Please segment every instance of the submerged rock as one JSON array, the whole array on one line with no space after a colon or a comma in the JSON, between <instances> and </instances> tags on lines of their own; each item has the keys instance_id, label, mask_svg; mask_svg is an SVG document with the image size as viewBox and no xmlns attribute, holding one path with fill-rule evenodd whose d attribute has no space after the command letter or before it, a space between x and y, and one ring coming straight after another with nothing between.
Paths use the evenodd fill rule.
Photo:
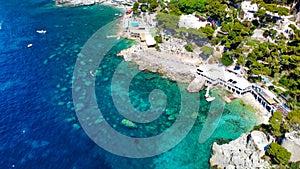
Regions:
<instances>
[{"instance_id":1,"label":"submerged rock","mask_svg":"<svg viewBox=\"0 0 300 169\"><path fill-rule=\"evenodd\" d=\"M214 143L212 149L213 153L210 159L210 166L224 169L223 168L247 169L258 168L271 168L268 162L262 159L265 153L265 147L275 139L267 136L262 132L258 131L253 131L249 134L244 134L236 140L232 141L227 144L219 145L216 143Z\"/></svg>"},{"instance_id":2,"label":"submerged rock","mask_svg":"<svg viewBox=\"0 0 300 169\"><path fill-rule=\"evenodd\" d=\"M122 125L129 128L137 128L137 125L133 122L127 119L123 119L121 122Z\"/></svg>"}]
</instances>

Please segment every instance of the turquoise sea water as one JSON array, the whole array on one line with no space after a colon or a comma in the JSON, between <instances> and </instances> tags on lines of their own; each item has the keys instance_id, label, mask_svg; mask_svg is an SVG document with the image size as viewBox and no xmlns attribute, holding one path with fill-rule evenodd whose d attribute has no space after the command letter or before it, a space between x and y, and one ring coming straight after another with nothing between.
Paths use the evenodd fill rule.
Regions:
<instances>
[{"instance_id":1,"label":"turquoise sea water","mask_svg":"<svg viewBox=\"0 0 300 169\"><path fill-rule=\"evenodd\" d=\"M0 89L1 93L0 100L0 164L1 168L109 168L119 169L126 168L188 169L201 168L209 168L209 160L212 142L221 139L235 139L242 133L250 130L255 125L256 119L253 113L245 109L244 105L237 100L225 106L225 110L216 130L211 138L202 144L198 144L198 138L208 113L210 105L204 99L205 92L199 92L200 102L198 116L194 126L189 134L177 146L161 155L143 159L131 159L114 155L97 146L84 132L77 119L72 101L72 78L74 66L79 53L87 40L100 28L116 18L115 12L119 14L119 10L109 7L101 7L97 6L73 8L56 8L51 0L7 1L0 0L0 21L1 25L0 36ZM165 113L152 123L143 125L139 124L137 129L129 129L121 125L122 116L118 114L111 99L110 88L111 78L118 64L122 62L122 58L115 56L119 51L132 45L131 41L123 40L114 47L105 57L100 65L96 74L96 94L99 106L107 121L121 133L129 136L140 137L149 137L163 132L172 125L178 114L180 107L180 96L177 84L156 74L145 71L140 73L135 77L130 86L130 99L135 108L141 111L147 110L150 106L148 98L150 90L161 89L168 97L168 102ZM137 69L133 63L127 63L128 71L132 71ZM42 29L47 30L47 34L39 34L35 31ZM26 46L32 44L31 49Z\"/></svg>"}]
</instances>

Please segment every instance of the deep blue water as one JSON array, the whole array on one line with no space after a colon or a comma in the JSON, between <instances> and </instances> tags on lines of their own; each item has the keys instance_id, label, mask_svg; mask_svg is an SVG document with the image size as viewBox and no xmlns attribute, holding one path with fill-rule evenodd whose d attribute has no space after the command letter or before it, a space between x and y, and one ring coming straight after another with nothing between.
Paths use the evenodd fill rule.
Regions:
<instances>
[{"instance_id":1,"label":"deep blue water","mask_svg":"<svg viewBox=\"0 0 300 169\"><path fill-rule=\"evenodd\" d=\"M1 94L0 101L0 168L12 168L13 165L17 168L106 168L102 159L101 154L95 150L95 145L84 133L73 128L72 124L66 122L66 118L74 116L73 106L71 102L71 83L72 67L75 63L77 55L85 42L95 31L115 17L113 13L118 12L111 8L105 8L105 11L100 11L98 7L91 7L75 8L71 10L67 8L56 8L52 2L48 0L35 0L23 1L19 0L7 1L0 0L0 23L2 23L0 33L0 90ZM64 93L56 89L57 83L68 89ZM40 29L48 30L46 34L39 34L35 32ZM66 105L58 106L58 101L66 101ZM27 48L27 44L33 44L31 48ZM52 55L52 59L48 59Z\"/></svg>"},{"instance_id":2,"label":"deep blue water","mask_svg":"<svg viewBox=\"0 0 300 169\"><path fill-rule=\"evenodd\" d=\"M20 168L24 169L43 168L58 168L62 169L77 168L87 169L100 168L130 169L135 168L192 168L209 168L208 161L211 152L210 147L213 141L219 138L232 139L236 138L242 133L249 130L255 123L253 115L238 102L234 102L230 105L226 105L226 109L218 128L211 139L203 144L198 144L197 140L210 105L203 100L200 104L199 117L191 133L177 146L164 154L150 158L140 159L132 159L116 156L105 151L96 145L83 131L76 117L72 100L72 75L77 56L85 43L99 28L116 18L115 14L120 12L112 7L101 7L58 8L49 0L8 1L0 0L0 21L1 25L0 36L0 141L0 168ZM122 118L114 112L113 104L106 99L109 95L109 82L106 78L111 76L117 65L122 59L115 56L119 51L131 45L131 41L122 41L110 51L98 70L103 70L97 78L99 84L96 89L99 99L99 107L103 109L109 123L115 126L122 133L140 137L154 135L162 132L172 124L173 120L168 120L168 116L163 116L151 126L139 126L138 130L129 130L119 125ZM155 85L171 95L169 110L176 112L178 105L176 107L178 91L175 83L149 72L142 72L137 77L135 82L130 86L132 101L136 108L143 110L149 108L148 95ZM47 30L47 34L39 34L35 31L42 29ZM136 69L134 65L129 64L130 69ZM27 44L33 44L29 49ZM198 97L203 97L203 91Z\"/></svg>"}]
</instances>

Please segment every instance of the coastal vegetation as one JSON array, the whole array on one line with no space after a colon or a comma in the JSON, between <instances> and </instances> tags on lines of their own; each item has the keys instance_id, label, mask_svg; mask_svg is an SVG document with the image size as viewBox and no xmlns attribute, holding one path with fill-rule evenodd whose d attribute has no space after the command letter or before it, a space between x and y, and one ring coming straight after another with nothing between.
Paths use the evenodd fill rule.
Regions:
<instances>
[{"instance_id":1,"label":"coastal vegetation","mask_svg":"<svg viewBox=\"0 0 300 169\"><path fill-rule=\"evenodd\" d=\"M286 35L280 33L273 27L279 19L268 14L270 13L276 13L280 16L290 15L291 11L285 6L290 5L295 1L285 0L253 0L252 3L257 3L259 10L253 14L259 18L250 21L240 19L243 14L241 7L234 5L242 0L233 0L229 2L225 0L203 0L199 1L195 0L179 0L177 1L172 1L161 7L157 15L157 19L162 27L167 28L176 38L187 38L186 34L198 35L201 38L208 38L213 45L225 47L220 62L227 66L234 64L238 64L247 68L248 80L260 82L251 77L263 76L268 77L275 85L286 89L286 91L279 90L278 87L274 87L272 91L287 98L287 106L292 109L300 109L300 56L300 30L294 25L288 26L294 31ZM208 21L212 24L198 29L188 28L178 28L179 14L192 14ZM266 40L255 40L251 38L255 30L263 30L263 37ZM248 52L244 52L246 47ZM218 26L220 30L217 30Z\"/></svg>"},{"instance_id":2,"label":"coastal vegetation","mask_svg":"<svg viewBox=\"0 0 300 169\"><path fill-rule=\"evenodd\" d=\"M155 36L154 38L157 43L162 43L162 37L160 36Z\"/></svg>"},{"instance_id":3,"label":"coastal vegetation","mask_svg":"<svg viewBox=\"0 0 300 169\"><path fill-rule=\"evenodd\" d=\"M271 143L268 148L267 153L271 158L274 163L284 165L282 164L287 164L291 156L291 153L286 149L280 145L276 143Z\"/></svg>"},{"instance_id":4,"label":"coastal vegetation","mask_svg":"<svg viewBox=\"0 0 300 169\"><path fill-rule=\"evenodd\" d=\"M205 5L207 2L207 0L178 0L178 6L179 10L187 14L191 14L197 11L199 12L204 11L205 7Z\"/></svg>"},{"instance_id":5,"label":"coastal vegetation","mask_svg":"<svg viewBox=\"0 0 300 169\"><path fill-rule=\"evenodd\" d=\"M203 46L199 49L201 49L202 52L203 50L203 54L206 55L211 55L213 53L214 49L213 47L207 46Z\"/></svg>"},{"instance_id":6,"label":"coastal vegetation","mask_svg":"<svg viewBox=\"0 0 300 169\"><path fill-rule=\"evenodd\" d=\"M192 51L196 48L195 47L193 44L189 43L185 45L185 49L189 52L194 52Z\"/></svg>"},{"instance_id":7,"label":"coastal vegetation","mask_svg":"<svg viewBox=\"0 0 300 169\"><path fill-rule=\"evenodd\" d=\"M161 12L159 13L158 13L156 17L158 21L160 26L165 28L172 29L176 29L179 19L179 16L173 15L169 15Z\"/></svg>"},{"instance_id":8,"label":"coastal vegetation","mask_svg":"<svg viewBox=\"0 0 300 169\"><path fill-rule=\"evenodd\" d=\"M268 133L272 135L277 138L278 137L282 137L287 132L296 131L300 130L300 110L293 110L285 117L283 117L281 112L280 111L276 111L274 112L269 120L269 124L267 125L265 125L265 124L254 127L254 130L260 130L264 132L264 133Z\"/></svg>"},{"instance_id":9,"label":"coastal vegetation","mask_svg":"<svg viewBox=\"0 0 300 169\"><path fill-rule=\"evenodd\" d=\"M272 116L269 120L270 125L270 129L275 136L282 136L281 130L282 122L282 116L281 112L277 111L275 111Z\"/></svg>"},{"instance_id":10,"label":"coastal vegetation","mask_svg":"<svg viewBox=\"0 0 300 169\"><path fill-rule=\"evenodd\" d=\"M232 56L227 53L224 53L222 56L221 61L223 65L227 66L231 65L234 61L233 62Z\"/></svg>"},{"instance_id":11,"label":"coastal vegetation","mask_svg":"<svg viewBox=\"0 0 300 169\"><path fill-rule=\"evenodd\" d=\"M289 162L290 156L291 158L291 153L279 144L284 136L286 132L299 131L300 127L300 111L298 110L292 110L284 119L280 111L278 111L274 112L272 116L269 120L269 125L263 124L254 127L253 130L259 130L274 137L275 137L275 142L270 144L267 150L266 155L267 155L271 158L271 162L274 164L279 165L283 168L292 169L296 166L299 166L300 164L299 162L295 163Z\"/></svg>"}]
</instances>

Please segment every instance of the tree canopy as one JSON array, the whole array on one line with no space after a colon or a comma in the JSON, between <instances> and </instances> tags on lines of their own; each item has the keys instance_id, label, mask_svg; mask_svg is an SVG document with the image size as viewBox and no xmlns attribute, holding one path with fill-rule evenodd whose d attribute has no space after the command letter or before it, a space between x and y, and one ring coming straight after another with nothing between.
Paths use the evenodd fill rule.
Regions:
<instances>
[{"instance_id":1,"label":"tree canopy","mask_svg":"<svg viewBox=\"0 0 300 169\"><path fill-rule=\"evenodd\" d=\"M282 135L281 130L282 119L282 115L280 111L275 111L272 116L269 120L270 125L271 129L271 132L276 136L280 136Z\"/></svg>"},{"instance_id":2,"label":"tree canopy","mask_svg":"<svg viewBox=\"0 0 300 169\"><path fill-rule=\"evenodd\" d=\"M208 0L207 2L206 9L210 15L216 16L218 20L223 21L227 14L226 8L227 10L227 5L224 3L227 1L223 0Z\"/></svg>"},{"instance_id":3,"label":"tree canopy","mask_svg":"<svg viewBox=\"0 0 300 169\"><path fill-rule=\"evenodd\" d=\"M185 13L189 14L193 13L197 11L203 11L205 9L205 5L207 1L208 0L178 0L178 6L181 11Z\"/></svg>"},{"instance_id":4,"label":"tree canopy","mask_svg":"<svg viewBox=\"0 0 300 169\"><path fill-rule=\"evenodd\" d=\"M232 58L228 53L224 53L221 59L222 64L226 66L228 66L232 64L233 63L233 59Z\"/></svg>"},{"instance_id":5,"label":"tree canopy","mask_svg":"<svg viewBox=\"0 0 300 169\"><path fill-rule=\"evenodd\" d=\"M299 129L300 127L300 110L294 110L292 111L287 115L286 120L287 118L287 124L288 122L290 126L295 129Z\"/></svg>"},{"instance_id":6,"label":"tree canopy","mask_svg":"<svg viewBox=\"0 0 300 169\"><path fill-rule=\"evenodd\" d=\"M286 149L280 145L276 143L271 143L268 148L267 153L272 159L274 163L279 164L284 164L288 163L289 160L291 156L291 153Z\"/></svg>"}]
</instances>

